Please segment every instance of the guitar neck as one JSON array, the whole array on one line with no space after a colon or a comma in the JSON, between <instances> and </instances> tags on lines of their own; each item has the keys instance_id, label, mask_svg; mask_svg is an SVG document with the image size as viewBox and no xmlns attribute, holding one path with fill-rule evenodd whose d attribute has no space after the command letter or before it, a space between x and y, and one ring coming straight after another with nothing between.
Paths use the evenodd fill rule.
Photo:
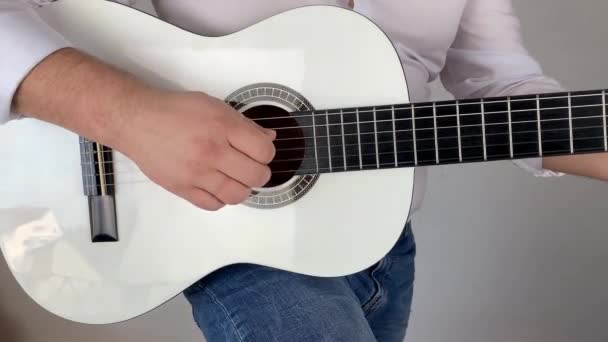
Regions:
<instances>
[{"instance_id":1,"label":"guitar neck","mask_svg":"<svg viewBox=\"0 0 608 342\"><path fill-rule=\"evenodd\" d=\"M295 113L306 140L306 155L298 173L325 173L364 170L520 159L537 157L582 154L608 151L607 119L606 114L606 90L590 91L436 102L370 107L351 108Z\"/></svg>"}]
</instances>

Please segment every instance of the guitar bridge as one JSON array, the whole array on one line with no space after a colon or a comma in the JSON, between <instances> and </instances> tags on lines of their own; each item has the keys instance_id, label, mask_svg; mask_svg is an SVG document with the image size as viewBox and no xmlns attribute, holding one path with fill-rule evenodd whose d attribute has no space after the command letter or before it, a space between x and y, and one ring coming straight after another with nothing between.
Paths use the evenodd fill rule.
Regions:
<instances>
[{"instance_id":1,"label":"guitar bridge","mask_svg":"<svg viewBox=\"0 0 608 342\"><path fill-rule=\"evenodd\" d=\"M115 203L114 196L105 196L89 196L89 211L91 230L91 239L93 243L102 242L118 242L118 228L117 230Z\"/></svg>"},{"instance_id":2,"label":"guitar bridge","mask_svg":"<svg viewBox=\"0 0 608 342\"><path fill-rule=\"evenodd\" d=\"M83 181L84 193L88 198L91 237L92 243L107 242L116 242L119 240L114 192L115 188L112 153L111 149L100 144L81 137L80 140L81 162Z\"/></svg>"}]
</instances>

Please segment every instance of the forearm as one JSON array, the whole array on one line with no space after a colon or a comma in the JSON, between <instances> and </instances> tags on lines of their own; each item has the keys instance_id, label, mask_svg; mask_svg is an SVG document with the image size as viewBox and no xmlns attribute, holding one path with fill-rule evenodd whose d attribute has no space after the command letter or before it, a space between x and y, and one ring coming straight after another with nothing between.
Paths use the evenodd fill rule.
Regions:
<instances>
[{"instance_id":1,"label":"forearm","mask_svg":"<svg viewBox=\"0 0 608 342\"><path fill-rule=\"evenodd\" d=\"M571 156L565 156L545 158L543 160L543 167L553 171L562 172L567 174L588 177L608 181L608 154L604 153L597 154L590 154Z\"/></svg>"},{"instance_id":2,"label":"forearm","mask_svg":"<svg viewBox=\"0 0 608 342\"><path fill-rule=\"evenodd\" d=\"M144 84L128 74L74 49L68 48L58 51L46 58L29 73L19 87L13 99L13 110L25 116L38 119L58 125L86 137L111 146L119 139L121 127L125 127L125 121L134 110L138 101L144 93L153 91Z\"/></svg>"}]
</instances>

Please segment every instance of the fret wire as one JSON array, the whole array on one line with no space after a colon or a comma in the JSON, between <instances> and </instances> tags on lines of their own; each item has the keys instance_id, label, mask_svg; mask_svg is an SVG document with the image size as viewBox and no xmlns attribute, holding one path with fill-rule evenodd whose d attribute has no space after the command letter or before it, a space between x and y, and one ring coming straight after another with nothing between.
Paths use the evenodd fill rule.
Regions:
<instances>
[{"instance_id":1,"label":"fret wire","mask_svg":"<svg viewBox=\"0 0 608 342\"><path fill-rule=\"evenodd\" d=\"M594 137L582 138L577 139L579 140L601 139L604 136L592 136ZM568 139L554 139L550 140L547 140L547 142L559 142L568 141ZM126 172L114 172L107 175L114 175L118 174L121 175L130 174ZM505 144L490 144L489 147L495 147L506 146ZM528 144L531 142L516 142L515 145L521 145ZM448 147L446 148L442 148L442 150L452 150L458 147ZM587 148L585 149L581 149L581 151L593 151L597 149ZM285 162L297 160L301 159L287 159L285 160L281 160L281 162ZM423 149L419 152L427 152L432 151L432 149ZM565 152L569 152L569 150L559 150L553 152L558 152L560 153ZM532 156L532 154L536 155L536 152L530 152L525 154ZM380 165L394 165L391 163L384 163ZM477 148L482 146L476 145L471 148ZM369 156L374 154L364 154L364 156ZM412 150L404 151L405 152L412 152ZM386 152L382 155L390 153L391 152ZM320 159L325 159L328 157L323 157ZM308 159L304 159L304 161L311 159L309 157ZM282 172L288 172L287 170ZM356 156L354 155L348 155L351 156ZM471 159L476 159L474 158L468 158ZM290 170L293 171L298 171L296 170ZM519 157L516 159L520 159Z\"/></svg>"},{"instance_id":2,"label":"fret wire","mask_svg":"<svg viewBox=\"0 0 608 342\"><path fill-rule=\"evenodd\" d=\"M574 152L574 139L572 127L573 127L572 115L571 96L568 96L568 116L570 132L569 131L570 139L570 148L572 155Z\"/></svg>"},{"instance_id":3,"label":"fret wire","mask_svg":"<svg viewBox=\"0 0 608 342\"><path fill-rule=\"evenodd\" d=\"M540 96L538 95L536 96L537 116L537 123L538 135L538 139L539 157L543 157L542 135L541 121L540 100Z\"/></svg>"},{"instance_id":4,"label":"fret wire","mask_svg":"<svg viewBox=\"0 0 608 342\"><path fill-rule=\"evenodd\" d=\"M508 116L508 123L510 152L510 157L513 158L514 154L512 130L511 101L512 100L509 96L507 100L508 108L507 112Z\"/></svg>"},{"instance_id":5,"label":"fret wire","mask_svg":"<svg viewBox=\"0 0 608 342\"><path fill-rule=\"evenodd\" d=\"M603 116L604 136L604 145L605 151L608 151L608 132L607 127L606 108L606 90L602 91L602 106Z\"/></svg>"},{"instance_id":6,"label":"fret wire","mask_svg":"<svg viewBox=\"0 0 608 342\"><path fill-rule=\"evenodd\" d=\"M360 125L359 113L359 109L357 108L356 112L357 130L357 134L358 142L359 148L358 146L359 154L360 168L362 171L363 167L362 155L361 146Z\"/></svg>"},{"instance_id":7,"label":"fret wire","mask_svg":"<svg viewBox=\"0 0 608 342\"><path fill-rule=\"evenodd\" d=\"M379 170L380 166L380 158L379 154L380 152L378 148L378 138L377 119L377 115L376 108L375 106L373 111L374 129L375 145L376 151L376 155L377 167Z\"/></svg>"},{"instance_id":8,"label":"fret wire","mask_svg":"<svg viewBox=\"0 0 608 342\"><path fill-rule=\"evenodd\" d=\"M325 111L326 115L326 127L328 148L329 162L330 172L333 172L332 160L331 149L330 133L329 128L330 127L329 122L329 115L328 110Z\"/></svg>"},{"instance_id":9,"label":"fret wire","mask_svg":"<svg viewBox=\"0 0 608 342\"><path fill-rule=\"evenodd\" d=\"M318 173L319 166L317 152L316 132L316 128L315 117L314 112L312 116L313 126L312 128L314 140L313 138L314 146L314 151L316 166L317 171Z\"/></svg>"},{"instance_id":10,"label":"fret wire","mask_svg":"<svg viewBox=\"0 0 608 342\"><path fill-rule=\"evenodd\" d=\"M344 169L347 170L348 170L347 166L346 147L345 140L344 125L343 114L343 110L341 109L340 111L341 129L342 145L343 149L343 153Z\"/></svg>"},{"instance_id":11,"label":"fret wire","mask_svg":"<svg viewBox=\"0 0 608 342\"><path fill-rule=\"evenodd\" d=\"M434 130L435 148L436 160L436 164L440 164L439 155L438 134L437 125L437 109L434 103L433 105L433 114Z\"/></svg>"},{"instance_id":12,"label":"fret wire","mask_svg":"<svg viewBox=\"0 0 608 342\"><path fill-rule=\"evenodd\" d=\"M412 124L413 140L414 160L414 165L417 166L418 164L417 148L416 137L416 133L415 114L415 105L413 104L412 103L411 108Z\"/></svg>"},{"instance_id":13,"label":"fret wire","mask_svg":"<svg viewBox=\"0 0 608 342\"><path fill-rule=\"evenodd\" d=\"M487 148L486 134L485 123L485 113L484 102L482 98L481 103L481 111L482 129L483 149L484 157L484 161L488 161Z\"/></svg>"},{"instance_id":14,"label":"fret wire","mask_svg":"<svg viewBox=\"0 0 608 342\"><path fill-rule=\"evenodd\" d=\"M460 105L458 99L456 102L456 111L457 127L458 147L459 156L459 160L461 163L463 159L462 148L461 134L460 123Z\"/></svg>"},{"instance_id":15,"label":"fret wire","mask_svg":"<svg viewBox=\"0 0 608 342\"><path fill-rule=\"evenodd\" d=\"M397 148L396 129L395 111L395 107L393 104L392 109L392 117L393 137L394 156L395 162L395 167L398 167L398 157Z\"/></svg>"}]
</instances>

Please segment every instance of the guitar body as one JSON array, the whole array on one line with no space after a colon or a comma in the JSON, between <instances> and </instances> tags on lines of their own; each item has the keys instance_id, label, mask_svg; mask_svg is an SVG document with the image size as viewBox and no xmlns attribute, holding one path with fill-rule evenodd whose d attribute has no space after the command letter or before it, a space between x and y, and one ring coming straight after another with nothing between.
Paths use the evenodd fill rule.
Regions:
<instances>
[{"instance_id":1,"label":"guitar body","mask_svg":"<svg viewBox=\"0 0 608 342\"><path fill-rule=\"evenodd\" d=\"M88 201L84 193L79 136L60 128L34 119L20 119L0 127L0 247L13 275L29 296L48 311L67 319L83 323L104 324L127 320L154 309L214 270L234 263L252 263L315 276L342 276L365 269L383 257L395 244L407 220L413 189L413 168L298 176L272 189L262 190L252 202L214 212L203 211L149 181L129 159L114 151L116 217L119 237L117 242L92 243ZM376 25L356 13L334 7L318 6L305 7L275 16L242 31L223 37L209 38L196 35L124 6L101 0L61 0L38 10L43 19L82 49L131 72L153 84L167 88L202 91L227 101L243 110L260 105L274 105L288 111L310 107L320 109L408 102L408 90L400 61L390 41Z\"/></svg>"}]
</instances>

